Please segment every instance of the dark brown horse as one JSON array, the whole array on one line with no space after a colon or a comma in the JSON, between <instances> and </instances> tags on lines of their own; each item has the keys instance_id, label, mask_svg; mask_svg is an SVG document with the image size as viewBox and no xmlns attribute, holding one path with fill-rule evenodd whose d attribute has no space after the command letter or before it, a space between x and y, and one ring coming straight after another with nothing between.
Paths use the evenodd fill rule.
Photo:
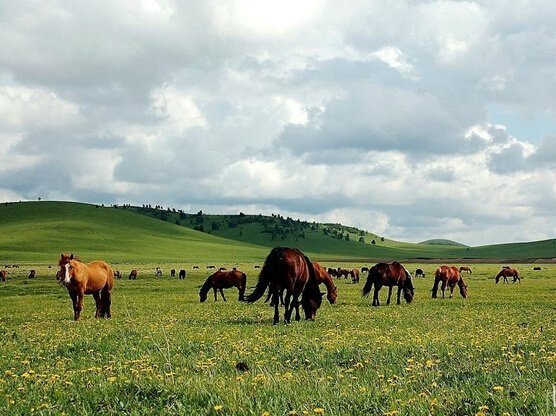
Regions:
<instances>
[{"instance_id":1,"label":"dark brown horse","mask_svg":"<svg viewBox=\"0 0 556 416\"><path fill-rule=\"evenodd\" d=\"M425 278L425 273L421 268L417 268L415 272L415 278L420 277Z\"/></svg>"},{"instance_id":2,"label":"dark brown horse","mask_svg":"<svg viewBox=\"0 0 556 416\"><path fill-rule=\"evenodd\" d=\"M338 277L337 271L338 270L330 267L327 270L328 274L332 277Z\"/></svg>"},{"instance_id":3,"label":"dark brown horse","mask_svg":"<svg viewBox=\"0 0 556 416\"><path fill-rule=\"evenodd\" d=\"M131 270L129 275L128 278L130 280L136 280L138 276L138 272L137 269L132 269L134 270Z\"/></svg>"},{"instance_id":4,"label":"dark brown horse","mask_svg":"<svg viewBox=\"0 0 556 416\"><path fill-rule=\"evenodd\" d=\"M467 286L464 281L457 267L453 266L441 266L436 270L435 275L435 281L432 290L432 298L437 298L438 286L441 281L442 283L441 289L442 293L442 298L446 297L445 296L445 291L447 285L450 290L450 298L452 298L454 289L457 283L460 293L463 298L467 298Z\"/></svg>"},{"instance_id":5,"label":"dark brown horse","mask_svg":"<svg viewBox=\"0 0 556 416\"><path fill-rule=\"evenodd\" d=\"M461 273L465 271L466 272L471 274L472 273L472 269L470 267L466 266L462 266L459 268L459 272Z\"/></svg>"},{"instance_id":6,"label":"dark brown horse","mask_svg":"<svg viewBox=\"0 0 556 416\"><path fill-rule=\"evenodd\" d=\"M33 268L31 271L30 269L30 272L28 276L29 279L34 279L36 276L36 272Z\"/></svg>"},{"instance_id":7,"label":"dark brown horse","mask_svg":"<svg viewBox=\"0 0 556 416\"><path fill-rule=\"evenodd\" d=\"M351 275L351 270L338 267L337 272L337 277L339 278L343 276L345 280L346 279Z\"/></svg>"},{"instance_id":8,"label":"dark brown horse","mask_svg":"<svg viewBox=\"0 0 556 416\"><path fill-rule=\"evenodd\" d=\"M520 284L521 283L521 279L520 278L519 273L516 269L510 268L506 266L502 268L495 278L497 284L502 276L504 279L504 283L509 283L508 279L506 278L511 277L513 278L513 282L514 284L517 280Z\"/></svg>"},{"instance_id":9,"label":"dark brown horse","mask_svg":"<svg viewBox=\"0 0 556 416\"><path fill-rule=\"evenodd\" d=\"M324 284L327 289L327 298L330 304L335 304L337 299L337 288L334 284L332 279L328 272L318 263L314 261L313 265L315 272L315 276L318 284Z\"/></svg>"},{"instance_id":10,"label":"dark brown horse","mask_svg":"<svg viewBox=\"0 0 556 416\"><path fill-rule=\"evenodd\" d=\"M7 277L7 272L4 270L0 270L0 277L1 281L6 281Z\"/></svg>"},{"instance_id":11,"label":"dark brown horse","mask_svg":"<svg viewBox=\"0 0 556 416\"><path fill-rule=\"evenodd\" d=\"M285 310L284 315L284 323L290 323L293 309L297 310L295 320L299 320L299 296L302 296L301 302L308 320L314 320L316 313L322 301L322 295L319 289L314 267L310 260L300 250L284 247L275 247L268 255L260 272L257 284L253 292L245 298L246 302L253 303L262 297L268 288L272 297L272 303L275 307L273 324L277 324L279 320L280 293L285 292L284 303Z\"/></svg>"},{"instance_id":12,"label":"dark brown horse","mask_svg":"<svg viewBox=\"0 0 556 416\"><path fill-rule=\"evenodd\" d=\"M400 304L400 297L402 290L404 298L408 304L412 302L414 295L414 288L411 275L400 263L395 261L391 263L379 263L370 268L368 274L366 283L363 289L363 296L367 297L374 286L374 293L372 305L376 307L380 305L378 296L379 292L383 286L388 286L389 290L387 301L388 306L390 303L393 286L397 286L397 304Z\"/></svg>"},{"instance_id":13,"label":"dark brown horse","mask_svg":"<svg viewBox=\"0 0 556 416\"><path fill-rule=\"evenodd\" d=\"M95 261L88 263L84 263L79 259L72 255L62 254L59 263L60 269L59 271L60 281L67 289L73 303L74 315L75 320L79 320L83 305L83 298L85 294L92 294L96 303L96 318L102 317L111 318L111 294L114 284L114 274L112 268L105 261Z\"/></svg>"},{"instance_id":14,"label":"dark brown horse","mask_svg":"<svg viewBox=\"0 0 556 416\"><path fill-rule=\"evenodd\" d=\"M205 302L207 299L207 294L212 287L214 294L214 300L217 301L217 291L220 291L223 300L226 301L223 290L232 287L237 287L239 291L239 299L240 301L244 300L244 295L246 287L246 274L238 270L233 270L231 271L218 271L209 276L201 288L199 294L200 298L200 302Z\"/></svg>"},{"instance_id":15,"label":"dark brown horse","mask_svg":"<svg viewBox=\"0 0 556 416\"><path fill-rule=\"evenodd\" d=\"M187 273L185 269L180 269L178 276L180 280L186 279L185 278Z\"/></svg>"}]
</instances>

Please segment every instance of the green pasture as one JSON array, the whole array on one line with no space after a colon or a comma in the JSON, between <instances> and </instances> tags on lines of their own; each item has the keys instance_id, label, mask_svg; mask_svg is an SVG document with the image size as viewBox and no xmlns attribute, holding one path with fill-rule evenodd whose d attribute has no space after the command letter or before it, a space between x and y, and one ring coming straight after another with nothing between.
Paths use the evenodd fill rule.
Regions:
<instances>
[{"instance_id":1,"label":"green pasture","mask_svg":"<svg viewBox=\"0 0 556 416\"><path fill-rule=\"evenodd\" d=\"M428 277L416 280L416 297L412 304L370 307L370 300L360 297L366 274L358 285L345 280L336 281L339 294L338 305L323 304L314 323L304 321L272 326L272 308L260 301L252 305L239 303L236 289L226 290L228 302L198 302L198 289L208 274L205 262L193 271L194 262L129 262L112 264L126 275L132 267L140 269L138 281L118 280L113 293L113 319L94 320L94 300L87 296L81 322L72 321L71 302L64 288L56 283L48 262L25 263L18 269L9 269L9 280L0 284L0 414L5 415L321 415L550 415L556 413L550 397L556 378L556 265L541 265L542 271L533 271L531 264L515 265L523 275L523 284L495 285L492 279L500 265L472 265L473 275L464 275L469 288L469 299L430 299L434 264L405 264L412 271L421 266ZM247 273L249 287L255 284L257 271L254 267L265 257L216 261L216 266L238 267ZM186 281L169 278L169 269L188 269ZM326 266L362 266L354 263L322 262ZM155 265L164 268L163 278L154 278ZM37 270L37 280L27 280L28 268ZM245 363L247 371L236 370L237 363ZM381 300L385 304L386 290L382 289Z\"/></svg>"}]
</instances>

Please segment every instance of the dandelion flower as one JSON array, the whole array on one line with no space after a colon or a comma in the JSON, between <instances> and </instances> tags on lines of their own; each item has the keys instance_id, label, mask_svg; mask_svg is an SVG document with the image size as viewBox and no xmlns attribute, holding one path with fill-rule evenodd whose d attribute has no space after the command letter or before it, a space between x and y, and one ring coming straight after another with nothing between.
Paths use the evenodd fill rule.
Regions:
<instances>
[{"instance_id":1,"label":"dandelion flower","mask_svg":"<svg viewBox=\"0 0 556 416\"><path fill-rule=\"evenodd\" d=\"M222 410L223 406L221 405L215 405L214 408L215 412L216 410L217 412Z\"/></svg>"},{"instance_id":2,"label":"dandelion flower","mask_svg":"<svg viewBox=\"0 0 556 416\"><path fill-rule=\"evenodd\" d=\"M493 390L497 392L501 392L505 389L504 388L503 386L495 386L494 385Z\"/></svg>"},{"instance_id":3,"label":"dandelion flower","mask_svg":"<svg viewBox=\"0 0 556 416\"><path fill-rule=\"evenodd\" d=\"M314 411L316 414L324 414L324 408L322 408L318 407L320 408L315 408Z\"/></svg>"}]
</instances>

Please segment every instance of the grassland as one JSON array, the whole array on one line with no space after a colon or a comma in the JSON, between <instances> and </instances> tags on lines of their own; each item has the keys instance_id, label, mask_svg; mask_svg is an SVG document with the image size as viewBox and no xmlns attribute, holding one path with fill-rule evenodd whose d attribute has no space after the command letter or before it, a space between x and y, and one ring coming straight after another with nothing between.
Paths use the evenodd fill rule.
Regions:
<instances>
[{"instance_id":1,"label":"grassland","mask_svg":"<svg viewBox=\"0 0 556 416\"><path fill-rule=\"evenodd\" d=\"M296 322L289 325L271 326L272 311L265 303L241 304L234 289L227 290L228 301L198 303L198 288L208 274L206 269L192 270L193 263L156 263L139 265L138 281L118 280L113 296L113 319L93 320L93 298L86 297L83 321L72 322L71 303L64 288L55 283L52 270L44 264L25 264L37 270L37 280L27 280L27 269L10 269L10 279L0 285L0 408L3 415L53 414L82 415L320 415L475 415L554 415L549 395L556 378L555 265L542 265L543 271L533 272L531 265L516 265L522 270L523 284L495 285L492 279L499 265L474 265L473 276L467 276L470 298L430 299L431 278L416 280L416 300L410 305L371 308L369 299L360 298L362 283L354 285L345 280L338 281L339 304L322 306L315 322ZM250 286L257 280L253 262L246 260L223 263L227 266L237 266L247 272ZM186 268L189 274L185 282L168 278L168 268ZM412 270L421 266L431 276L435 264L406 264ZM162 278L153 277L155 264L166 270ZM133 264L113 264L125 273ZM236 363L246 363L249 371L237 371ZM325 265L358 266L362 264L335 263Z\"/></svg>"}]
</instances>

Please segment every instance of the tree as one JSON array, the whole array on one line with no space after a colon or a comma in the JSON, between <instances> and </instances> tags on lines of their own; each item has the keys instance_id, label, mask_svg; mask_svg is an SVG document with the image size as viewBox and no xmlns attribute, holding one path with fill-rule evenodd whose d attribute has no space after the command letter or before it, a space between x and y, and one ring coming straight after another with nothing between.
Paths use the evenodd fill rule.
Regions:
<instances>
[{"instance_id":1,"label":"tree","mask_svg":"<svg viewBox=\"0 0 556 416\"><path fill-rule=\"evenodd\" d=\"M364 243L364 237L360 237L359 240L360 243Z\"/></svg>"},{"instance_id":2,"label":"tree","mask_svg":"<svg viewBox=\"0 0 556 416\"><path fill-rule=\"evenodd\" d=\"M377 242L373 239L371 242L371 244L375 245L376 243Z\"/></svg>"}]
</instances>

